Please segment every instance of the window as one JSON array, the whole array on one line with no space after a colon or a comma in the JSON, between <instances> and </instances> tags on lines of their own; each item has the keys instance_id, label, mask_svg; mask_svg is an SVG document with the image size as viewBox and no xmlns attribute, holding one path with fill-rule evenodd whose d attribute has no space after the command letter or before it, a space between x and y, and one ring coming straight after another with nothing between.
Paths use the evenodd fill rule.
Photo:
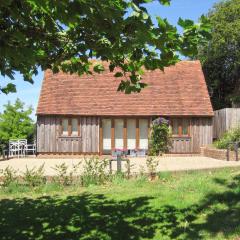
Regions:
<instances>
[{"instance_id":1,"label":"window","mask_svg":"<svg viewBox=\"0 0 240 240\"><path fill-rule=\"evenodd\" d=\"M124 124L123 119L115 119L114 125L115 129L115 148L118 149L123 149L124 145L123 134L123 128Z\"/></svg>"},{"instance_id":2,"label":"window","mask_svg":"<svg viewBox=\"0 0 240 240\"><path fill-rule=\"evenodd\" d=\"M62 135L68 136L66 135L68 135L68 119L63 119L62 122Z\"/></svg>"},{"instance_id":3,"label":"window","mask_svg":"<svg viewBox=\"0 0 240 240\"><path fill-rule=\"evenodd\" d=\"M188 119L184 119L182 122L182 135L189 135L188 128L189 130L189 120Z\"/></svg>"},{"instance_id":4,"label":"window","mask_svg":"<svg viewBox=\"0 0 240 240\"><path fill-rule=\"evenodd\" d=\"M105 154L109 154L111 151L111 119L103 119L102 121L103 137L103 153Z\"/></svg>"},{"instance_id":5,"label":"window","mask_svg":"<svg viewBox=\"0 0 240 240\"><path fill-rule=\"evenodd\" d=\"M136 149L136 119L127 119L127 148L132 150L135 149Z\"/></svg>"},{"instance_id":6,"label":"window","mask_svg":"<svg viewBox=\"0 0 240 240\"><path fill-rule=\"evenodd\" d=\"M71 124L72 122L71 127L72 127L71 131L72 135L77 136L78 134L78 119L74 118L72 119L71 120Z\"/></svg>"},{"instance_id":7,"label":"window","mask_svg":"<svg viewBox=\"0 0 240 240\"><path fill-rule=\"evenodd\" d=\"M139 148L142 149L148 149L148 120L146 119L140 119L139 122Z\"/></svg>"},{"instance_id":8,"label":"window","mask_svg":"<svg viewBox=\"0 0 240 240\"><path fill-rule=\"evenodd\" d=\"M172 134L174 136L189 136L190 134L189 132L190 120L186 118L180 119L182 118L175 118L177 119L173 119L171 120Z\"/></svg>"},{"instance_id":9,"label":"window","mask_svg":"<svg viewBox=\"0 0 240 240\"><path fill-rule=\"evenodd\" d=\"M64 118L63 120L62 118L61 128L62 126L62 131L61 135L64 136L77 136L79 135L78 130L78 119L76 118Z\"/></svg>"},{"instance_id":10,"label":"window","mask_svg":"<svg viewBox=\"0 0 240 240\"><path fill-rule=\"evenodd\" d=\"M172 134L175 135L179 135L179 119L174 119L172 122Z\"/></svg>"}]
</instances>

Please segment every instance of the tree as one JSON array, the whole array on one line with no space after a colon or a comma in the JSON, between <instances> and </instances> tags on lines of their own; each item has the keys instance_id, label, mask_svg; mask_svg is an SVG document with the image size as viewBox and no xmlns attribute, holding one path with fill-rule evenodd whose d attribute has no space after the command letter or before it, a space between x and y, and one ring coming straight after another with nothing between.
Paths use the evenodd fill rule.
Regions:
<instances>
[{"instance_id":1,"label":"tree","mask_svg":"<svg viewBox=\"0 0 240 240\"><path fill-rule=\"evenodd\" d=\"M209 90L212 92L212 102L215 109L219 109L225 107L230 107L232 103L240 103L240 0L226 0L228 1L223 1L215 5L213 9L209 12L208 16L210 23L212 26L212 39L205 45L200 46L199 57L202 63Z\"/></svg>"},{"instance_id":2,"label":"tree","mask_svg":"<svg viewBox=\"0 0 240 240\"><path fill-rule=\"evenodd\" d=\"M157 17L157 27L153 22L145 6L154 0L65 0L58 1L53 0L9 0L0 2L0 67L1 75L14 79L14 72L17 71L23 74L25 81L32 82L32 76L38 73L39 66L44 70L48 68L56 72L61 71L81 74L85 73L90 74L103 71L103 67L100 63L90 67L91 63L90 59L98 59L102 61L108 61L110 72L118 67L119 71L114 75L122 80L118 89L127 93L138 92L147 85L141 82L142 66L149 70L162 69L179 61L179 54L192 57L197 54L196 45L204 41L209 35L209 25L205 17L201 17L199 25L190 20L179 19L178 23L183 29L183 34L178 33L177 28L173 26L165 19ZM0 92L8 93L16 90L14 84L10 83L6 86L0 86ZM160 4L169 5L171 0L159 0Z\"/></svg>"},{"instance_id":3,"label":"tree","mask_svg":"<svg viewBox=\"0 0 240 240\"><path fill-rule=\"evenodd\" d=\"M34 125L33 121L30 116L33 110L30 106L26 110L23 103L18 98L12 106L9 101L5 106L4 104L4 109L3 113L0 113L0 139L1 143L5 143L6 144L9 140L10 139L27 139L29 140L33 138L34 132Z\"/></svg>"}]
</instances>

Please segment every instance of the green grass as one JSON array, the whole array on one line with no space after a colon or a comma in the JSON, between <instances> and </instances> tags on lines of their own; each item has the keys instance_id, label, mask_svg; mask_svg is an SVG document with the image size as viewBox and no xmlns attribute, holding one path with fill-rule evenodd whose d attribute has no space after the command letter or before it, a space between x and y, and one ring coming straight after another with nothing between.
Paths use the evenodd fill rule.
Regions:
<instances>
[{"instance_id":1,"label":"green grass","mask_svg":"<svg viewBox=\"0 0 240 240\"><path fill-rule=\"evenodd\" d=\"M0 189L0 238L4 240L45 239L43 240L64 239L72 240L81 239L112 239L116 240L139 239L236 239L240 236L240 168L234 169L223 169L214 171L179 173L174 174L166 173L160 174L158 180L154 182L149 182L144 177L132 180L114 179L113 183L101 186L90 186L86 188L82 188L75 186L65 188L52 184L33 189L24 187L20 188L15 185L10 186L8 190Z\"/></svg>"}]
</instances>

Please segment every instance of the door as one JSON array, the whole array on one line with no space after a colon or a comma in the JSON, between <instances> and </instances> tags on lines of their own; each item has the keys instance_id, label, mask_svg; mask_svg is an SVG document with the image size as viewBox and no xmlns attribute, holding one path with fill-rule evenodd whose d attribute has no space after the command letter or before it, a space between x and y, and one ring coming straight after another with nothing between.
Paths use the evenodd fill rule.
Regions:
<instances>
[{"instance_id":1,"label":"door","mask_svg":"<svg viewBox=\"0 0 240 240\"><path fill-rule=\"evenodd\" d=\"M111 153L111 119L104 119L102 120L103 136L103 152L104 154L108 154Z\"/></svg>"},{"instance_id":2,"label":"door","mask_svg":"<svg viewBox=\"0 0 240 240\"><path fill-rule=\"evenodd\" d=\"M140 134L139 139L139 148L142 149L148 149L148 119L140 119L139 122L139 133L140 131L139 136Z\"/></svg>"},{"instance_id":3,"label":"door","mask_svg":"<svg viewBox=\"0 0 240 240\"><path fill-rule=\"evenodd\" d=\"M131 150L134 149L136 149L136 119L127 119L127 148Z\"/></svg>"},{"instance_id":4,"label":"door","mask_svg":"<svg viewBox=\"0 0 240 240\"><path fill-rule=\"evenodd\" d=\"M123 149L124 147L123 132L123 126L124 124L123 119L115 119L115 146L116 149Z\"/></svg>"}]
</instances>

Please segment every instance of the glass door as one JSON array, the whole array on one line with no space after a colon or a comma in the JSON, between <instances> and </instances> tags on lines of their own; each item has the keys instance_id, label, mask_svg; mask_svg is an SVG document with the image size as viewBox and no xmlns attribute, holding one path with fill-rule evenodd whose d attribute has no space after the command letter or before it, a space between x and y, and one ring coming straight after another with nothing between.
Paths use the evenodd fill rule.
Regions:
<instances>
[{"instance_id":1,"label":"glass door","mask_svg":"<svg viewBox=\"0 0 240 240\"><path fill-rule=\"evenodd\" d=\"M123 126L124 124L123 119L115 119L115 146L116 149L122 149L124 148L123 133Z\"/></svg>"},{"instance_id":2,"label":"glass door","mask_svg":"<svg viewBox=\"0 0 240 240\"><path fill-rule=\"evenodd\" d=\"M136 149L136 119L127 119L127 147L129 150L133 150Z\"/></svg>"},{"instance_id":3,"label":"glass door","mask_svg":"<svg viewBox=\"0 0 240 240\"><path fill-rule=\"evenodd\" d=\"M140 119L139 122L139 130L140 134L139 139L139 148L142 149L148 149L148 120L146 119Z\"/></svg>"},{"instance_id":4,"label":"glass door","mask_svg":"<svg viewBox=\"0 0 240 240\"><path fill-rule=\"evenodd\" d=\"M104 154L108 154L111 153L111 119L104 119L102 120L103 136L103 152Z\"/></svg>"}]
</instances>

